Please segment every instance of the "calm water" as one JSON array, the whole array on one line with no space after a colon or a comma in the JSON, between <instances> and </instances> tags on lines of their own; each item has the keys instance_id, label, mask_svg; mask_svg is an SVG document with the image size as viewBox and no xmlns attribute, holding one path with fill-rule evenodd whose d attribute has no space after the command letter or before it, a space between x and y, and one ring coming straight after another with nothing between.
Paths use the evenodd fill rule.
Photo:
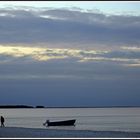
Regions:
<instances>
[{"instance_id":1,"label":"calm water","mask_svg":"<svg viewBox=\"0 0 140 140\"><path fill-rule=\"evenodd\" d=\"M140 132L140 108L56 108L52 108L48 109L0 109L0 115L4 116L6 120L5 125L11 127L15 126L17 127L38 128L45 128L43 129L47 128L43 126L43 123L48 119L52 121L72 119L76 119L76 127L72 126L64 127L63 126L59 127L49 127L49 129L57 128L58 129L73 129L96 130L100 130L105 131L103 130L116 131L131 131Z\"/></svg>"}]
</instances>

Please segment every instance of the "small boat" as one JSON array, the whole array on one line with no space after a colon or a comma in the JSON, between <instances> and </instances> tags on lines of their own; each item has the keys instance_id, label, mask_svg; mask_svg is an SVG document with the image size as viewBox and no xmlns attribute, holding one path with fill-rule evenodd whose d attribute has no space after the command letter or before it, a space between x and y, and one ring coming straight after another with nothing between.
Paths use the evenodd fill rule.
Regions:
<instances>
[{"instance_id":1,"label":"small boat","mask_svg":"<svg viewBox=\"0 0 140 140\"><path fill-rule=\"evenodd\" d=\"M74 124L76 120L75 119L71 120L59 121L50 122L48 119L43 125L46 125L47 123L47 126L69 126L76 125Z\"/></svg>"}]
</instances>

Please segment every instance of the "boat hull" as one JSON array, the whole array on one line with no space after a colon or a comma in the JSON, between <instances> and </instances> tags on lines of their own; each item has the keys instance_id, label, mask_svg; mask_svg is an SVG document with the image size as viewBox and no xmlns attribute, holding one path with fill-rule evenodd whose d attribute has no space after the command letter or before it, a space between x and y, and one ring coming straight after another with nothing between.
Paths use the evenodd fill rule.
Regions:
<instances>
[{"instance_id":1,"label":"boat hull","mask_svg":"<svg viewBox=\"0 0 140 140\"><path fill-rule=\"evenodd\" d=\"M64 121L60 121L52 122L47 122L47 125L50 126L70 126L75 125L75 121L77 120L68 120Z\"/></svg>"}]
</instances>

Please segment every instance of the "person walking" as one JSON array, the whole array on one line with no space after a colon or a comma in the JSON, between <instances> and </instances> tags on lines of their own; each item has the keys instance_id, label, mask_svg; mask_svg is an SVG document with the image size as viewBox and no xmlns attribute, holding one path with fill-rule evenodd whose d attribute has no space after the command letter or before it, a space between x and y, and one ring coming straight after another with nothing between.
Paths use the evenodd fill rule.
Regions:
<instances>
[{"instance_id":1,"label":"person walking","mask_svg":"<svg viewBox=\"0 0 140 140\"><path fill-rule=\"evenodd\" d=\"M1 116L1 127L2 127L6 126L4 124L5 120L3 116Z\"/></svg>"}]
</instances>

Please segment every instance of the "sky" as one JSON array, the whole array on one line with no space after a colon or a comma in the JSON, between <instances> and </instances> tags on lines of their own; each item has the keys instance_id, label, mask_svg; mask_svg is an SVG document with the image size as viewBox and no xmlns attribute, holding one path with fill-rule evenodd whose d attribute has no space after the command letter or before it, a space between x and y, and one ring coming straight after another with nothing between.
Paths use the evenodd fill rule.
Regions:
<instances>
[{"instance_id":1,"label":"sky","mask_svg":"<svg viewBox=\"0 0 140 140\"><path fill-rule=\"evenodd\" d=\"M42 105L48 107L78 107L111 106L140 106L140 39L140 2L114 1L111 2L107 1L103 2L95 1L36 1L1 1L0 4L0 98L0 105L14 105L18 104L31 105Z\"/></svg>"}]
</instances>

